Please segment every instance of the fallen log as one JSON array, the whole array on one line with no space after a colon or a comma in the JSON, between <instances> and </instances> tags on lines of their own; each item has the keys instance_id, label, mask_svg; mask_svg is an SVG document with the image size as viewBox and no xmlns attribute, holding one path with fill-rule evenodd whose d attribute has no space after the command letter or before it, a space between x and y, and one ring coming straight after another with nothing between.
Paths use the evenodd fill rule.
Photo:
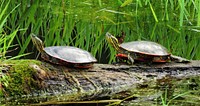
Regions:
<instances>
[{"instance_id":1,"label":"fallen log","mask_svg":"<svg viewBox=\"0 0 200 106\"><path fill-rule=\"evenodd\" d=\"M87 69L82 69L68 68L64 66L59 66L50 64L45 62L41 62L32 60L20 60L14 61L4 62L0 63L1 71L1 79L7 79L0 82L0 89L2 93L0 102L3 104L5 103L16 104L22 104L26 103L31 104L37 103L52 104L57 102L68 101L72 101L95 100L99 98L109 96L121 92L136 88L140 86L153 86L150 84L154 83L160 86L170 85L172 80L177 80L186 79L192 77L198 77L200 74L200 61L192 61L189 63L176 63L154 64L146 65L148 64L122 65L100 64L94 64L93 68ZM8 82L2 82L6 80Z\"/></svg>"}]
</instances>

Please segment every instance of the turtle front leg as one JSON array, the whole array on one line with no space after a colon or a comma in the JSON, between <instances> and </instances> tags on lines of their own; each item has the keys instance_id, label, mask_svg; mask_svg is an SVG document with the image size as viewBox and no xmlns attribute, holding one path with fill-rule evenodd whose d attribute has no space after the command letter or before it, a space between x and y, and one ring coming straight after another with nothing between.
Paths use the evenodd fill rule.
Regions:
<instances>
[{"instance_id":1,"label":"turtle front leg","mask_svg":"<svg viewBox=\"0 0 200 106\"><path fill-rule=\"evenodd\" d=\"M130 53L128 53L128 62L129 60L132 66L134 62L134 58L131 57Z\"/></svg>"}]
</instances>

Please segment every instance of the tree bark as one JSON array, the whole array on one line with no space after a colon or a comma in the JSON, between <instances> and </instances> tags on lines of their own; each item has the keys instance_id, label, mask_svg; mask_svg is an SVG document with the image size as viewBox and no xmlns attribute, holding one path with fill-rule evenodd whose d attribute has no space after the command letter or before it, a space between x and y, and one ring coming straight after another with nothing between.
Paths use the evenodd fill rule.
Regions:
<instances>
[{"instance_id":1,"label":"tree bark","mask_svg":"<svg viewBox=\"0 0 200 106\"><path fill-rule=\"evenodd\" d=\"M87 69L80 69L70 68L63 66L54 65L44 62L43 61L40 65L30 62L28 64L29 67L35 71L31 76L34 80L30 80L35 84L25 84L23 89L29 90L28 93L20 95L15 95L11 97L5 95L3 100L0 101L3 103L7 102L14 103L12 102L23 103L53 102L60 101L77 101L93 99L93 100L102 97L110 96L110 95L136 88L136 87L144 85L147 86L153 86L149 84L155 83L157 85L164 86L170 84L170 80L180 80L192 77L198 77L200 74L200 61L192 61L189 63L176 63L152 64L147 65L147 64L123 65L101 64L94 64L93 68ZM4 64L3 67L10 67L6 71L8 74L11 68L12 70L13 65ZM2 87L0 87L3 91L3 92L7 93L8 92L4 84L1 82Z\"/></svg>"}]
</instances>

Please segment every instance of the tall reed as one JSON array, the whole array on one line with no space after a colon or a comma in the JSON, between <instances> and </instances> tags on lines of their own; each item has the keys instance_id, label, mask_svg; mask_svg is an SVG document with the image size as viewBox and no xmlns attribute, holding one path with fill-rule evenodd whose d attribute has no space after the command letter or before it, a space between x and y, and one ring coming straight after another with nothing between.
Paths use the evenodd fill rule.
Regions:
<instances>
[{"instance_id":1,"label":"tall reed","mask_svg":"<svg viewBox=\"0 0 200 106\"><path fill-rule=\"evenodd\" d=\"M8 49L13 46L15 45L12 45L13 41L14 38L18 30L19 29L15 29L12 33L8 34L4 32L6 32L3 27L4 27L7 21L8 21L7 19L12 11L18 6L14 6L16 7L8 13L5 12L7 11L10 1L6 2L5 0L2 0L0 6L0 59L1 61L6 59L6 53L9 52Z\"/></svg>"},{"instance_id":2,"label":"tall reed","mask_svg":"<svg viewBox=\"0 0 200 106\"><path fill-rule=\"evenodd\" d=\"M163 45L169 49L169 51L176 55L180 55L189 59L200 59L199 32L200 15L199 10L200 4L198 0L191 0L193 1L183 0L174 1L172 0L162 0L158 1L154 0L111 0L107 1L103 0L81 0L77 1L71 0L56 0L58 1L50 0L19 0L17 1L11 1L7 11L9 11L18 4L19 6L8 18L6 29L11 32L13 32L19 27L20 30L17 35L16 38L20 48L19 55L27 52L31 52L33 48L26 48L31 46L30 37L30 33L34 33L43 39L46 46L59 45L69 45L78 47L89 51L98 58L102 62L113 61L115 56L115 50L109 46L105 40L105 33L108 31L119 37L121 31L126 32L125 42L135 40L148 40L157 42Z\"/></svg>"}]
</instances>

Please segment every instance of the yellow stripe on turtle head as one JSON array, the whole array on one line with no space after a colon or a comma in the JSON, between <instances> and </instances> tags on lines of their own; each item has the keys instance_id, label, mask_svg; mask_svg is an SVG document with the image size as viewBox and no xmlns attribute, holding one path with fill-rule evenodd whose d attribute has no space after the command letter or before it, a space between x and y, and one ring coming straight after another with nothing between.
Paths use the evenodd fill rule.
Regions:
<instances>
[{"instance_id":1,"label":"yellow stripe on turtle head","mask_svg":"<svg viewBox=\"0 0 200 106\"><path fill-rule=\"evenodd\" d=\"M119 43L117 38L112 35L108 32L106 34L106 39L119 53L121 51Z\"/></svg>"},{"instance_id":2,"label":"yellow stripe on turtle head","mask_svg":"<svg viewBox=\"0 0 200 106\"><path fill-rule=\"evenodd\" d=\"M44 48L42 40L39 39L36 35L32 34L31 33L31 38L33 43L36 47L39 52L43 52L44 50Z\"/></svg>"}]
</instances>

